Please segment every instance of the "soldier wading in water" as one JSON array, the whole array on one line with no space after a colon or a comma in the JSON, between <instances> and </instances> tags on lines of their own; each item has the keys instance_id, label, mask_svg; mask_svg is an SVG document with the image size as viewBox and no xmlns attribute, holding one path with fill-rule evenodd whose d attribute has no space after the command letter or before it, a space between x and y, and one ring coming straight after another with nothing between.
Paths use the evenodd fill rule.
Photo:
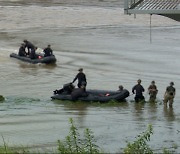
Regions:
<instances>
[{"instance_id":1,"label":"soldier wading in water","mask_svg":"<svg viewBox=\"0 0 180 154\"><path fill-rule=\"evenodd\" d=\"M172 86L174 86L174 82L170 82L170 86L167 87L164 95L164 103L166 106L169 101L169 105L171 108L174 100L176 89Z\"/></svg>"},{"instance_id":2,"label":"soldier wading in water","mask_svg":"<svg viewBox=\"0 0 180 154\"><path fill-rule=\"evenodd\" d=\"M137 80L138 85L137 83L132 89L132 93L135 94L135 102L144 101L145 99L143 95L144 90L145 91L142 85L141 84L141 80L139 80L141 79Z\"/></svg>"},{"instance_id":3,"label":"soldier wading in water","mask_svg":"<svg viewBox=\"0 0 180 154\"><path fill-rule=\"evenodd\" d=\"M155 81L152 81L150 86L148 87L148 91L150 96L149 100L150 102L154 102L156 100L156 96L158 92L157 88L155 84Z\"/></svg>"}]
</instances>

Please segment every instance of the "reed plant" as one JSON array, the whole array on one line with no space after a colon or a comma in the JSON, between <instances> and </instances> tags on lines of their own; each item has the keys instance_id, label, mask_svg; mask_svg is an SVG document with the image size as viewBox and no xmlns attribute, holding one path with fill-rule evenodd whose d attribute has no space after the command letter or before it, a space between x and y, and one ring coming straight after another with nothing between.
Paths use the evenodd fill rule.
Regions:
<instances>
[{"instance_id":1,"label":"reed plant","mask_svg":"<svg viewBox=\"0 0 180 154\"><path fill-rule=\"evenodd\" d=\"M0 154L28 154L31 153L27 150L26 149L28 148L20 147L14 148L16 147L13 148L8 146L8 145L5 141L4 137L2 135L3 144L4 145L0 146Z\"/></svg>"},{"instance_id":2,"label":"reed plant","mask_svg":"<svg viewBox=\"0 0 180 154\"><path fill-rule=\"evenodd\" d=\"M62 154L77 153L87 153L96 154L101 153L100 149L99 148L95 143L94 137L92 132L89 128L85 129L84 134L84 138L81 138L78 131L77 127L75 126L72 118L69 119L71 125L70 129L69 134L64 141L62 141L58 140L58 152Z\"/></svg>"},{"instance_id":3,"label":"reed plant","mask_svg":"<svg viewBox=\"0 0 180 154\"><path fill-rule=\"evenodd\" d=\"M150 142L150 137L153 133L153 130L152 125L149 125L147 130L141 134L139 135L138 136L136 140L132 143L128 143L127 145L128 146L124 148L124 153L127 154L153 154L153 150L151 149L147 143L149 140Z\"/></svg>"},{"instance_id":4,"label":"reed plant","mask_svg":"<svg viewBox=\"0 0 180 154\"><path fill-rule=\"evenodd\" d=\"M68 137L67 135L64 141L58 140L58 146L57 150L51 152L53 153L66 154L92 154L107 153L105 152L104 152L95 144L96 142L94 138L93 133L90 129L86 128L84 131L84 135L82 139L81 137L76 126L75 126L72 118L70 118L69 121L71 125L70 129ZM153 130L152 125L148 125L148 126L147 130L136 137L136 140L132 143L128 142L126 147L124 148L123 153L126 154L151 154L155 153L149 146L147 142L150 141L150 137L153 133ZM27 154L31 153L35 154L38 153L42 153L40 152L30 151L26 150L29 148L25 147L22 147L10 148L5 141L3 135L2 137L3 141L3 145L1 146L0 147L0 153L5 154ZM165 148L164 148L162 152L160 153L167 154L171 154L175 153L175 151L171 151ZM177 148L177 144L174 148L175 149Z\"/></svg>"}]
</instances>

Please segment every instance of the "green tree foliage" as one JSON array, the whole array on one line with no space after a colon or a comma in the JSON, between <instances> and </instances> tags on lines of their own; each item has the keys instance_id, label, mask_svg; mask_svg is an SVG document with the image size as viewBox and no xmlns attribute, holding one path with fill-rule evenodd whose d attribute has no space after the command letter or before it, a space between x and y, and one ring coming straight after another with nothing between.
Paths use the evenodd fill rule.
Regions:
<instances>
[{"instance_id":1,"label":"green tree foliage","mask_svg":"<svg viewBox=\"0 0 180 154\"><path fill-rule=\"evenodd\" d=\"M139 136L138 134L137 140L136 140L132 143L128 143L126 148L124 148L124 153L127 154L153 154L152 148L151 150L147 143L147 141L150 141L150 135L153 134L153 130L152 125L149 125L147 130L141 134Z\"/></svg>"}]
</instances>

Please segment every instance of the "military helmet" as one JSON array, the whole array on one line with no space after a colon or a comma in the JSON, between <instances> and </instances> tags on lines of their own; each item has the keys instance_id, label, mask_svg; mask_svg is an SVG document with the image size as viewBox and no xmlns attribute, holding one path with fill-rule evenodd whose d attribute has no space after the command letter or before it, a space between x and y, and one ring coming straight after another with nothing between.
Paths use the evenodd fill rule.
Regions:
<instances>
[{"instance_id":1,"label":"military helmet","mask_svg":"<svg viewBox=\"0 0 180 154\"><path fill-rule=\"evenodd\" d=\"M141 79L138 79L137 82L140 83L141 83Z\"/></svg>"},{"instance_id":2,"label":"military helmet","mask_svg":"<svg viewBox=\"0 0 180 154\"><path fill-rule=\"evenodd\" d=\"M170 82L170 85L174 85L174 82Z\"/></svg>"},{"instance_id":3,"label":"military helmet","mask_svg":"<svg viewBox=\"0 0 180 154\"><path fill-rule=\"evenodd\" d=\"M150 83L155 84L155 81L154 80Z\"/></svg>"},{"instance_id":4,"label":"military helmet","mask_svg":"<svg viewBox=\"0 0 180 154\"><path fill-rule=\"evenodd\" d=\"M77 71L83 71L83 68L81 68Z\"/></svg>"}]
</instances>

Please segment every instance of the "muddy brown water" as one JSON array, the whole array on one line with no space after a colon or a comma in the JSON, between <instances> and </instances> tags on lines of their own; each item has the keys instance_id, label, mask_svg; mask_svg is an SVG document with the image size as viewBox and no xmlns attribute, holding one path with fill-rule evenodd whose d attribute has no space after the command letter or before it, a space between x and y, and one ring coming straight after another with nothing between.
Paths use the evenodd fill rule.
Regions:
<instances>
[{"instance_id":1,"label":"muddy brown water","mask_svg":"<svg viewBox=\"0 0 180 154\"><path fill-rule=\"evenodd\" d=\"M69 118L73 118L76 125L81 132L86 128L90 128L93 132L99 146L108 152L121 152L126 145L126 141L133 141L137 135L146 130L148 124L152 124L154 132L149 143L151 147L157 151L165 147L168 148L176 147L176 152L180 152L179 144L180 140L180 113L179 108L180 96L179 92L180 84L179 80L180 54L179 38L180 30L180 23L161 16L152 15L152 43L150 43L149 15L128 16L123 14L123 1L113 1L109 2L103 1L85 1L62 1L61 4L57 1L30 1L0 1L0 68L1 72L0 79L0 94L6 98L5 102L0 103L0 131L1 135L9 145L35 146L44 150L48 150L56 147L58 139L64 139L69 131ZM120 84L130 91L135 84L137 79L142 78L142 84L146 90L144 96L148 102L148 96L147 89L151 81L155 80L158 88L157 103L136 104L133 100L133 95L127 98L127 102L125 103L106 105L103 104L73 103L51 100L52 91L73 80L79 67L83 67L87 77L88 83L87 88L92 89L101 89L116 90ZM51 45L57 58L57 65L28 64L9 57L10 53L17 51L23 39L28 39L41 48ZM174 81L177 92L174 102L173 108L164 107L162 103L164 92L170 81ZM0 139L0 143L3 144L3 139Z\"/></svg>"}]
</instances>

